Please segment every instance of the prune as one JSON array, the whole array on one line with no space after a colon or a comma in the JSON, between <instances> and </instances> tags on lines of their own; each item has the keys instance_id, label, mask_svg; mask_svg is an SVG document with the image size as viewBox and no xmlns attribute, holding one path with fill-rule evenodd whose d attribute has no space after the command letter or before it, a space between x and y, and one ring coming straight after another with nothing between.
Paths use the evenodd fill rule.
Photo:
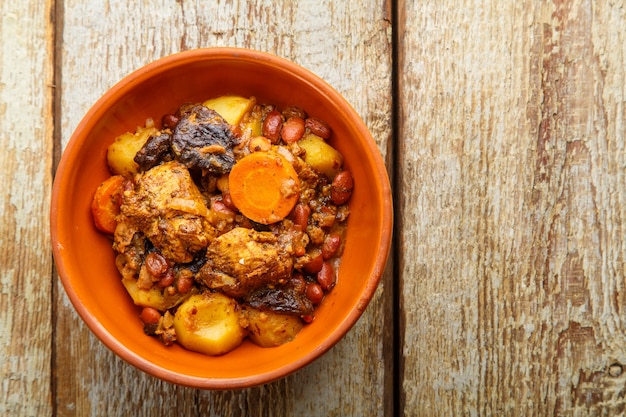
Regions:
<instances>
[{"instance_id":1,"label":"prune","mask_svg":"<svg viewBox=\"0 0 626 417\"><path fill-rule=\"evenodd\" d=\"M252 307L261 310L270 310L278 313L304 315L313 313L313 303L301 292L299 292L294 288L285 287L287 288L274 287L276 288L265 287L253 293L246 299L246 303Z\"/></svg>"},{"instance_id":2,"label":"prune","mask_svg":"<svg viewBox=\"0 0 626 417\"><path fill-rule=\"evenodd\" d=\"M229 172L235 162L233 148L239 141L232 132L230 125L216 112L201 105L197 105L187 109L182 113L181 118L174 130L172 137L172 148L177 160L190 169L197 168L202 169L214 174L223 174Z\"/></svg>"},{"instance_id":3,"label":"prune","mask_svg":"<svg viewBox=\"0 0 626 417\"><path fill-rule=\"evenodd\" d=\"M134 158L134 160L139 166L140 171L146 171L155 166L163 162L171 161L173 157L170 149L171 139L170 135L166 133L162 133L162 134L151 136L143 146L137 153Z\"/></svg>"}]
</instances>

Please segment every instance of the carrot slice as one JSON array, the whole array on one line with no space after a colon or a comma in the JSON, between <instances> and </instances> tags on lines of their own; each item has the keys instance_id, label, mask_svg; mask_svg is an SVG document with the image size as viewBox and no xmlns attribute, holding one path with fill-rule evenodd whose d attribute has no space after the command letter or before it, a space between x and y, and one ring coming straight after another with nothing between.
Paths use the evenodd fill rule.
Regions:
<instances>
[{"instance_id":1,"label":"carrot slice","mask_svg":"<svg viewBox=\"0 0 626 417\"><path fill-rule=\"evenodd\" d=\"M120 211L122 185L124 181L124 177L120 175L113 175L104 181L97 189L94 195L91 206L92 214L96 228L102 232L109 234L113 234L117 225L117 216Z\"/></svg>"},{"instance_id":2,"label":"carrot slice","mask_svg":"<svg viewBox=\"0 0 626 417\"><path fill-rule=\"evenodd\" d=\"M229 176L229 188L232 201L242 214L255 222L263 224L269 224L277 222L285 218L292 210L299 198L300 184L297 174L290 162L283 156L274 151L252 153L239 160L233 167Z\"/></svg>"}]
</instances>

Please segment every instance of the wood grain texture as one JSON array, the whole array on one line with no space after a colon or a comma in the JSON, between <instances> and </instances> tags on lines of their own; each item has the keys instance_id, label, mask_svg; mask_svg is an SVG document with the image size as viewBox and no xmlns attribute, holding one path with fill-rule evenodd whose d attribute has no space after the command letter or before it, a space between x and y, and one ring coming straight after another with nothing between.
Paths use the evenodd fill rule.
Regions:
<instances>
[{"instance_id":1,"label":"wood grain texture","mask_svg":"<svg viewBox=\"0 0 626 417\"><path fill-rule=\"evenodd\" d=\"M153 60L185 49L214 46L246 47L275 53L308 68L326 80L350 101L369 127L386 159L391 161L391 28L386 3L368 0L357 4L327 0L291 1L182 1L137 2L118 0L85 2L68 0L62 6L63 38L59 57L61 76L60 125L62 146L66 144L74 128L88 109L104 91L130 72ZM263 416L304 415L309 416L392 415L392 352L389 340L391 317L391 277L388 273L362 319L347 337L322 358L304 369L282 380L257 388L228 392L198 391L169 384L139 372L116 357L91 335L71 307L62 289L58 284L56 335L56 411L59 416L100 415L167 416Z\"/></svg>"},{"instance_id":2,"label":"wood grain texture","mask_svg":"<svg viewBox=\"0 0 626 417\"><path fill-rule=\"evenodd\" d=\"M52 130L53 70L53 53L52 24L49 19L52 2L26 1L19 4L12 2L0 2L0 114L0 176L3 188L0 206L0 355L0 415L33 416L50 415L52 411L50 380L51 340L52 332L50 302L52 265L48 216L39 213L48 213L51 184L53 134ZM36 397L39 401L24 401Z\"/></svg>"},{"instance_id":3,"label":"wood grain texture","mask_svg":"<svg viewBox=\"0 0 626 417\"><path fill-rule=\"evenodd\" d=\"M458 2L399 2L399 118L400 228L400 263L402 326L402 415L560 416L621 415L625 412L626 355L625 312L626 161L624 129L625 109L626 8L623 1L481 2L467 0Z\"/></svg>"},{"instance_id":4,"label":"wood grain texture","mask_svg":"<svg viewBox=\"0 0 626 417\"><path fill-rule=\"evenodd\" d=\"M626 370L626 263L626 122L626 3L622 1L560 0L537 2L458 1L418 2L257 1L227 0L212 2L162 0L148 3L123 0L29 2L0 2L0 169L6 192L0 206L0 344L0 414L76 416L230 415L235 416L330 415L605 416L625 414ZM165 383L132 368L107 350L81 323L55 277L50 255L48 214L54 154L60 152L83 115L105 90L134 69L160 57L189 48L228 45L264 50L289 58L318 74L344 94L368 124L388 164L398 175L396 187L400 305L399 409L393 409L392 266L358 326L328 354L301 371L274 383L248 390L221 392L198 391ZM398 7L397 132L392 132L391 3Z\"/></svg>"}]
</instances>

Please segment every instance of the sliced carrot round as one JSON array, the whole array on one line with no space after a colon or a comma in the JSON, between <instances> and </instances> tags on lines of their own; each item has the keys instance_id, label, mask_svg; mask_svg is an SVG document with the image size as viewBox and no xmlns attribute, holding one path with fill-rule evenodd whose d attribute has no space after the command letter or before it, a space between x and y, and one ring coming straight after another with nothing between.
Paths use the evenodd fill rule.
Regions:
<instances>
[{"instance_id":1,"label":"sliced carrot round","mask_svg":"<svg viewBox=\"0 0 626 417\"><path fill-rule=\"evenodd\" d=\"M113 175L104 181L97 189L93 197L91 208L95 226L99 230L108 234L113 234L117 225L117 216L120 212L121 194L122 185L124 181L124 177L120 175Z\"/></svg>"},{"instance_id":2,"label":"sliced carrot round","mask_svg":"<svg viewBox=\"0 0 626 417\"><path fill-rule=\"evenodd\" d=\"M299 199L300 183L296 172L290 162L283 156L274 151L252 153L239 160L233 167L229 176L229 188L232 201L242 214L255 222L263 224L269 224L277 222L285 218L291 211Z\"/></svg>"}]
</instances>

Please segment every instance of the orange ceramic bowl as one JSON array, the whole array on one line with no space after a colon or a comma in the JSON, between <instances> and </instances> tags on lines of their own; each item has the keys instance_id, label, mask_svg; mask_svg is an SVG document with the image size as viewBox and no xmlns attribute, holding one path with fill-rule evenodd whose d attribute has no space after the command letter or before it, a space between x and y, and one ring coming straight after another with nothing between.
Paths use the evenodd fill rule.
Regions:
<instances>
[{"instance_id":1,"label":"orange ceramic bowl","mask_svg":"<svg viewBox=\"0 0 626 417\"><path fill-rule=\"evenodd\" d=\"M392 228L392 202L388 177L383 161L375 143L363 122L344 98L325 82L310 72L288 61L265 53L235 48L212 48L187 51L160 59L130 74L107 92L89 111L76 129L65 150L56 173L51 203L51 234L54 258L61 281L71 301L84 322L105 345L126 361L149 374L173 383L202 389L236 389L266 383L283 377L310 363L335 345L357 321L373 296L385 267L390 247ZM144 123L148 117L158 121L164 113L172 113L184 102L198 102L227 93L258 97L258 102L300 106L310 115L326 121L333 130L331 144L344 154L346 168L352 172L355 184L344 252L336 286L317 310L315 320L304 328L293 341L276 348L261 348L248 341L230 353L215 357L189 351L178 345L166 347L155 338L146 336L138 316L139 312L122 285L114 260L110 239L95 229L90 212L92 196L98 185L110 175L106 163L106 149L115 137Z\"/></svg>"}]
</instances>

